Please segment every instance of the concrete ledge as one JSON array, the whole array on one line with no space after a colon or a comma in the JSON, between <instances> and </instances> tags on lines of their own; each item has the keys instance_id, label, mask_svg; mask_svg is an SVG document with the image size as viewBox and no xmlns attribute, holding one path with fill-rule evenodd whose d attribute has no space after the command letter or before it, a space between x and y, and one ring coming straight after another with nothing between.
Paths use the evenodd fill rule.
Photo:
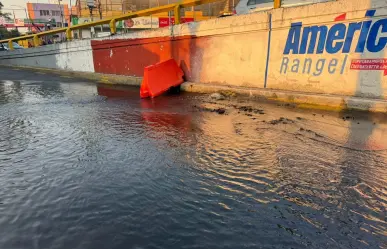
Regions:
<instances>
[{"instance_id":1,"label":"concrete ledge","mask_svg":"<svg viewBox=\"0 0 387 249\"><path fill-rule=\"evenodd\" d=\"M209 93L220 92L226 95L234 95L238 94L245 95L263 100L281 102L295 105L300 108L317 109L328 110L332 111L355 110L386 113L387 113L387 101L380 99L369 99L356 97L333 95L304 93L300 92L286 91L266 89L237 87L220 85L216 85L185 82L181 87L182 91L205 93Z\"/></svg>"},{"instance_id":2,"label":"concrete ledge","mask_svg":"<svg viewBox=\"0 0 387 249\"><path fill-rule=\"evenodd\" d=\"M200 93L209 93L220 92L227 96L232 96L243 95L259 99L257 100L280 102L294 105L299 108L318 109L334 111L353 110L368 111L372 112L387 113L387 101L380 99L374 99L335 95L319 94L314 94L299 92L278 90L240 87L221 85L186 82L181 85L181 91ZM74 72L55 69L38 68L19 66L8 66L6 67L25 69L37 71L41 71L56 74L82 78L94 81L100 83L121 85L140 86L143 77L138 77L106 74L83 72Z\"/></svg>"},{"instance_id":3,"label":"concrete ledge","mask_svg":"<svg viewBox=\"0 0 387 249\"><path fill-rule=\"evenodd\" d=\"M111 84L127 85L134 86L141 86L142 77L136 77L120 75L114 75L97 73L87 72L65 71L65 70L45 68L40 68L24 66L2 65L0 66L13 68L24 69L35 71L44 72L66 76L82 78L87 79L93 81L98 81L98 83Z\"/></svg>"}]
</instances>

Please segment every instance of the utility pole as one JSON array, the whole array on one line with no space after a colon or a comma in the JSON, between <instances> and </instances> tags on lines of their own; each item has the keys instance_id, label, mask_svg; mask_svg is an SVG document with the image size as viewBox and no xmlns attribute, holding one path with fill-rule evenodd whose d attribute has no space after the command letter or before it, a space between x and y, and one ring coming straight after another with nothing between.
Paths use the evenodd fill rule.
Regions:
<instances>
[{"instance_id":1,"label":"utility pole","mask_svg":"<svg viewBox=\"0 0 387 249\"><path fill-rule=\"evenodd\" d=\"M171 11L168 11L169 25L169 26L173 25L171 23ZM168 0L168 6L170 4L170 0Z\"/></svg>"},{"instance_id":2,"label":"utility pole","mask_svg":"<svg viewBox=\"0 0 387 249\"><path fill-rule=\"evenodd\" d=\"M101 1L100 0L96 0L98 1L97 4L99 5L97 5L99 13L100 19L101 20L102 20L102 16ZM103 32L103 26L101 23L100 29L101 27L101 32Z\"/></svg>"},{"instance_id":3,"label":"utility pole","mask_svg":"<svg viewBox=\"0 0 387 249\"><path fill-rule=\"evenodd\" d=\"M97 5L99 13L100 18L102 21L102 16L101 1L100 0L96 0L98 1L97 4L99 5Z\"/></svg>"},{"instance_id":4,"label":"utility pole","mask_svg":"<svg viewBox=\"0 0 387 249\"><path fill-rule=\"evenodd\" d=\"M90 7L89 5L89 9L91 22L93 22L93 8L95 7Z\"/></svg>"},{"instance_id":5,"label":"utility pole","mask_svg":"<svg viewBox=\"0 0 387 249\"><path fill-rule=\"evenodd\" d=\"M15 28L18 32L18 26L17 28L15 21L16 23L16 19L15 12L13 9L13 14L14 20Z\"/></svg>"},{"instance_id":6,"label":"utility pole","mask_svg":"<svg viewBox=\"0 0 387 249\"><path fill-rule=\"evenodd\" d=\"M89 9L90 13L90 17L92 23L93 21L93 8L95 8L95 5L94 0L87 0L87 5ZM91 37L93 37L94 29L94 27L91 27L90 29Z\"/></svg>"},{"instance_id":7,"label":"utility pole","mask_svg":"<svg viewBox=\"0 0 387 249\"><path fill-rule=\"evenodd\" d=\"M71 26L72 22L72 4L71 0L70 1L70 19L69 17L70 21L69 26Z\"/></svg>"},{"instance_id":8,"label":"utility pole","mask_svg":"<svg viewBox=\"0 0 387 249\"><path fill-rule=\"evenodd\" d=\"M87 0L87 6L89 9L91 21L93 21L93 8L95 8L94 0Z\"/></svg>"},{"instance_id":9,"label":"utility pole","mask_svg":"<svg viewBox=\"0 0 387 249\"><path fill-rule=\"evenodd\" d=\"M32 19L30 19L28 13L27 15L27 11L25 7L24 9L26 17L26 19L30 20L30 21L31 25L33 25L33 23ZM31 29L31 26L30 26L28 26L28 30L30 33Z\"/></svg>"},{"instance_id":10,"label":"utility pole","mask_svg":"<svg viewBox=\"0 0 387 249\"><path fill-rule=\"evenodd\" d=\"M64 19L62 10L60 2L62 0L58 0L59 9L61 17L61 21L62 25L61 25L63 28L64 24Z\"/></svg>"}]
</instances>

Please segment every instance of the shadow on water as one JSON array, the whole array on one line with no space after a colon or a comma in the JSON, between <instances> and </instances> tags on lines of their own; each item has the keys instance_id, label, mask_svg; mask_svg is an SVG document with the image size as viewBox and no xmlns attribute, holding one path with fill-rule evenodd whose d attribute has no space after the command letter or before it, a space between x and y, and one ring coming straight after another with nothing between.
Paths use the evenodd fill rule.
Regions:
<instances>
[{"instance_id":1,"label":"shadow on water","mask_svg":"<svg viewBox=\"0 0 387 249\"><path fill-rule=\"evenodd\" d=\"M373 114L369 112L356 112L345 108L340 114L343 119L349 122L348 129L348 135L344 150L341 157L337 163L341 170L341 180L338 186L343 195L340 205L343 211L338 226L340 232L354 238L365 247L377 248L381 248L387 244L379 243L373 240L370 234L377 234L380 236L386 236L386 229L387 225L386 216L387 203L383 196L385 196L385 170L383 166L387 164L387 157L380 152L387 150L386 144L384 140L387 136L384 132L380 134L378 126L382 124L386 124L387 119L385 114ZM356 86L354 97L369 97L377 99L383 99L385 95L383 91L383 71L358 71ZM364 52L360 55L360 59L385 58L385 49L377 53ZM363 9L370 9L380 1L370 0L368 5ZM356 233L353 227L357 227L371 233ZM372 109L372 104L368 104L367 108ZM349 105L353 101L350 98ZM367 43L364 39L362 42Z\"/></svg>"}]
</instances>

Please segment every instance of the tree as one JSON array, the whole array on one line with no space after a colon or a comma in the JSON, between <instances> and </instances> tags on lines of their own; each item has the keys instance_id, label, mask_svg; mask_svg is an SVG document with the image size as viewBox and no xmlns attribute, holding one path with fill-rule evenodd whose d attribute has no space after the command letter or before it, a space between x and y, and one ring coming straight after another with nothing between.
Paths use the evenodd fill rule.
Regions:
<instances>
[{"instance_id":1,"label":"tree","mask_svg":"<svg viewBox=\"0 0 387 249\"><path fill-rule=\"evenodd\" d=\"M16 29L14 29L9 31L4 27L0 26L0 39L7 39L16 37L20 36L20 32Z\"/></svg>"},{"instance_id":2,"label":"tree","mask_svg":"<svg viewBox=\"0 0 387 249\"><path fill-rule=\"evenodd\" d=\"M20 34L18 30L16 29L9 31L4 27L0 24L0 39L6 39L20 36ZM2 3L0 1L0 19L3 18L9 20L11 19L9 13L4 13L2 12L2 8L4 7Z\"/></svg>"},{"instance_id":3,"label":"tree","mask_svg":"<svg viewBox=\"0 0 387 249\"><path fill-rule=\"evenodd\" d=\"M1 1L0 3L0 17L2 17L9 20L10 19L9 15L10 17L10 13L3 13L2 10L3 6L4 7Z\"/></svg>"}]
</instances>

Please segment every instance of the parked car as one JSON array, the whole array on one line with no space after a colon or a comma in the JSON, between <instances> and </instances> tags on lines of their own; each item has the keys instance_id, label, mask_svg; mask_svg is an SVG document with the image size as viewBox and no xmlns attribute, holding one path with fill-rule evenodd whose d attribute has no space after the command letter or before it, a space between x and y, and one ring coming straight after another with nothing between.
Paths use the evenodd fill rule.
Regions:
<instances>
[{"instance_id":1,"label":"parked car","mask_svg":"<svg viewBox=\"0 0 387 249\"><path fill-rule=\"evenodd\" d=\"M237 14L246 14L254 12L266 10L271 9L274 7L274 0L241 0L237 5L235 9ZM300 5L310 4L323 2L334 1L336 0L282 0L281 7L290 7Z\"/></svg>"},{"instance_id":2,"label":"parked car","mask_svg":"<svg viewBox=\"0 0 387 249\"><path fill-rule=\"evenodd\" d=\"M0 46L0 51L7 51L9 50L8 43L1 43ZM13 48L16 49L25 49L17 43L15 42L13 42Z\"/></svg>"}]
</instances>

